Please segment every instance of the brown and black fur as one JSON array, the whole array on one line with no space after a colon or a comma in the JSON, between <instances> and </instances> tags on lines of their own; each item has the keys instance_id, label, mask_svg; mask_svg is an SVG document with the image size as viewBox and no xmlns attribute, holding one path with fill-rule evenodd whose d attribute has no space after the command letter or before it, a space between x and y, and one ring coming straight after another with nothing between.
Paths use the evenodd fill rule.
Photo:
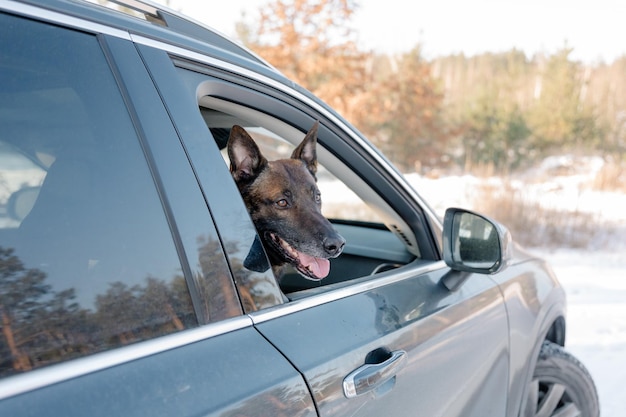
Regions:
<instances>
[{"instance_id":1,"label":"brown and black fur","mask_svg":"<svg viewBox=\"0 0 626 417\"><path fill-rule=\"evenodd\" d=\"M290 263L302 275L309 279L319 280L326 276L329 265L327 260L339 256L344 248L345 240L334 229L329 221L321 214L321 198L316 183L317 160L316 151L318 123L316 122L300 144L292 153L291 158L272 161L267 161L249 134L241 127L236 125L232 127L228 144L228 155L230 159L230 169L267 253L274 272L279 277L284 266Z\"/></svg>"}]
</instances>

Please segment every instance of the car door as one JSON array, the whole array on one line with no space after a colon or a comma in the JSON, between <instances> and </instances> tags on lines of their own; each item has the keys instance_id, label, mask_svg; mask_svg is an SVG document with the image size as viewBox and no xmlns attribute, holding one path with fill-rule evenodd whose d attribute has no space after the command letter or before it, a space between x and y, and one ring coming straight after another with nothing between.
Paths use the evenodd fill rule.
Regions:
<instances>
[{"instance_id":1,"label":"car door","mask_svg":"<svg viewBox=\"0 0 626 417\"><path fill-rule=\"evenodd\" d=\"M500 416L505 414L508 380L508 334L506 313L498 287L488 276L476 275L467 276L450 270L439 258L430 220L410 191L400 184L394 171L382 169L383 159L364 148L337 115L304 93L295 92L265 76L244 71L238 76L236 66L170 48L170 59L139 46L149 67L160 68L152 74L159 87L176 77L182 82L179 88L160 89L179 129L205 125L206 140L221 148L225 146L229 128L234 123L261 129L264 136L302 136L317 119L321 121L318 152L339 175L349 180L356 192L373 205L383 207L388 217L401 223L401 227L383 227L379 223L347 219L336 223L347 239L345 254L332 261L330 283L317 288L294 284L286 293L287 303L264 305L257 288L239 278L240 293L250 294L255 301L247 310L257 330L304 375L320 416L434 416ZM242 221L237 211L234 216L225 214L218 227L223 234L237 233L231 229ZM199 168L206 164L202 154L194 151L189 145L192 162ZM235 275L245 276L247 265L230 263ZM227 172L227 162L210 170ZM223 183L223 191L229 196L234 187ZM444 282L462 282L448 290ZM199 181L210 188L209 176ZM283 146L269 145L268 153ZM241 260L241 252L233 252L233 258ZM176 63L176 70L171 69L171 59Z\"/></svg>"},{"instance_id":2,"label":"car door","mask_svg":"<svg viewBox=\"0 0 626 417\"><path fill-rule=\"evenodd\" d=\"M298 302L290 309L252 315L257 329L294 363L306 378L322 416L356 415L361 416L395 415L400 416L502 416L505 410L508 372L506 318L498 290L487 279L473 278L453 294L439 283L446 270L417 264L407 266L365 283L355 284Z\"/></svg>"},{"instance_id":3,"label":"car door","mask_svg":"<svg viewBox=\"0 0 626 417\"><path fill-rule=\"evenodd\" d=\"M2 4L19 8L21 16L0 12L0 177L0 202L3 207L0 228L0 414L4 416L206 416L253 415L260 410L274 416L315 416L315 408L301 374L258 332L243 311L214 222L181 143L137 50L122 31L108 29L73 16L71 29L48 21L60 16L30 6ZM267 300L281 302L276 292L266 285ZM242 225L240 233L255 233ZM37 21L40 12L48 22ZM262 282L263 275L250 277Z\"/></svg>"}]
</instances>

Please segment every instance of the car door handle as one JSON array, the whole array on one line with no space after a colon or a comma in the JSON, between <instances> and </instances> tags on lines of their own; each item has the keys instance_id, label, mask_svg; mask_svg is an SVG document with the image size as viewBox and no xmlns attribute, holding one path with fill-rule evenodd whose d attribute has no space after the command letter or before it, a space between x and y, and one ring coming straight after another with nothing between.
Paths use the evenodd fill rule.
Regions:
<instances>
[{"instance_id":1,"label":"car door handle","mask_svg":"<svg viewBox=\"0 0 626 417\"><path fill-rule=\"evenodd\" d=\"M383 362L376 364L366 364L358 368L346 376L343 381L343 387L344 393L347 398L353 398L373 390L382 385L396 375L399 370L405 363L407 359L407 355L405 351L400 350L392 352L390 357Z\"/></svg>"}]
</instances>

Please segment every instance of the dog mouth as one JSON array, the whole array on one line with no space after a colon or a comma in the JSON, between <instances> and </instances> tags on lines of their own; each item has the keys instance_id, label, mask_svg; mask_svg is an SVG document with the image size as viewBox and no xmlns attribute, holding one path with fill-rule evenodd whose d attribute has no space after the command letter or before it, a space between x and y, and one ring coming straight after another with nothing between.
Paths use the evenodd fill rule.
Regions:
<instances>
[{"instance_id":1,"label":"dog mouth","mask_svg":"<svg viewBox=\"0 0 626 417\"><path fill-rule=\"evenodd\" d=\"M281 255L293 265L300 274L311 280L318 281L326 277L330 271L330 263L329 259L316 257L304 253L297 250L283 239L271 232L267 232L269 242L278 250Z\"/></svg>"}]
</instances>

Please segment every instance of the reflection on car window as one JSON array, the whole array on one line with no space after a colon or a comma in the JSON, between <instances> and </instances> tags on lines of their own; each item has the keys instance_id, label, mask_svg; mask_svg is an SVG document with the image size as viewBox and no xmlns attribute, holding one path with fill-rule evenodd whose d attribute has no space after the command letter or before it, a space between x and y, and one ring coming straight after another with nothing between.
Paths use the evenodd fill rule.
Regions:
<instances>
[{"instance_id":1,"label":"reflection on car window","mask_svg":"<svg viewBox=\"0 0 626 417\"><path fill-rule=\"evenodd\" d=\"M37 164L10 144L0 141L0 208L0 229L8 229L18 227L23 219L28 215L33 206L46 173L45 169Z\"/></svg>"},{"instance_id":2,"label":"reflection on car window","mask_svg":"<svg viewBox=\"0 0 626 417\"><path fill-rule=\"evenodd\" d=\"M112 75L95 37L21 19L0 15L0 115L0 317L2 329L0 336L0 377L181 330L197 324L186 283L165 216L139 142Z\"/></svg>"}]
</instances>

